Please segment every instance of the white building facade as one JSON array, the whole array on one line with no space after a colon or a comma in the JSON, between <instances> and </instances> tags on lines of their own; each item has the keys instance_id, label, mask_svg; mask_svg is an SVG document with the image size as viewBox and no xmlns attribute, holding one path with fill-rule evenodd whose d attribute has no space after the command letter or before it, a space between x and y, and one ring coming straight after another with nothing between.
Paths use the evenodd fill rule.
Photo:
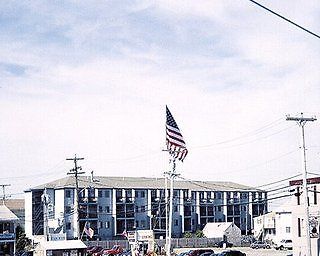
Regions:
<instances>
[{"instance_id":1,"label":"white building facade","mask_svg":"<svg viewBox=\"0 0 320 256\"><path fill-rule=\"evenodd\" d=\"M74 177L67 177L25 191L25 228L27 236L31 238L36 235L42 235L45 227L48 222L48 233L65 233L68 239L74 239L81 233L87 222L94 231L94 240L107 240L120 235L125 230L154 229L156 237L164 236L166 223L165 216L165 198L164 179L123 177L95 177L96 181L92 182L91 177L79 177L79 206L76 212L76 193ZM238 226L244 235L252 230L252 218L267 212L267 196L266 192L235 183L225 182L199 182L175 181L173 200L173 218L172 227L173 237L180 237L186 232L193 232L204 227L207 222L231 222ZM42 198L46 190L48 197L48 205L44 205ZM78 219L80 228L78 233L77 226Z\"/></svg>"},{"instance_id":2,"label":"white building facade","mask_svg":"<svg viewBox=\"0 0 320 256\"><path fill-rule=\"evenodd\" d=\"M276 210L260 216L254 218L253 222L254 230L254 235L257 240L268 241L276 243L284 239L288 240L288 239L292 240L292 218L291 207L286 209L282 209L280 208Z\"/></svg>"},{"instance_id":3,"label":"white building facade","mask_svg":"<svg viewBox=\"0 0 320 256\"><path fill-rule=\"evenodd\" d=\"M293 181L290 181L290 185L295 189L295 193L292 199L292 228L293 254L295 256L307 256L307 242L305 220L305 208L304 197L302 193L302 180L297 180ZM309 234L311 242L311 250L312 256L316 256L320 254L319 224L320 212L320 199L319 195L320 181L320 177L315 178L311 178L307 179L308 187L309 214L310 230Z\"/></svg>"}]
</instances>

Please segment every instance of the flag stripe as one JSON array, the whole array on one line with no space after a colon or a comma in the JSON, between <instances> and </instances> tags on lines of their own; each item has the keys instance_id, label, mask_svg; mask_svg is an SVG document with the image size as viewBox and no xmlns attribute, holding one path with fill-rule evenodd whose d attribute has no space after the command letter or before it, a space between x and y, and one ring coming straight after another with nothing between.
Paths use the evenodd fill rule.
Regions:
<instances>
[{"instance_id":1,"label":"flag stripe","mask_svg":"<svg viewBox=\"0 0 320 256\"><path fill-rule=\"evenodd\" d=\"M183 137L178 126L173 117L167 106L166 107L166 133L167 149L169 150L171 155L175 158L181 161L183 161L187 154L188 154L188 150L186 149L186 145Z\"/></svg>"}]
</instances>

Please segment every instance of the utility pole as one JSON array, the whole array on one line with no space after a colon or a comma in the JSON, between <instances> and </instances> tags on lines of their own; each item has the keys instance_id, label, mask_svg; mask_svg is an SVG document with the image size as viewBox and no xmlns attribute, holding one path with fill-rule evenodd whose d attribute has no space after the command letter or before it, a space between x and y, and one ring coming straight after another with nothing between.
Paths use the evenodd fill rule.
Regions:
<instances>
[{"instance_id":1,"label":"utility pole","mask_svg":"<svg viewBox=\"0 0 320 256\"><path fill-rule=\"evenodd\" d=\"M74 168L70 170L67 174L70 175L74 175L75 177L76 192L75 195L75 211L76 225L76 229L77 239L80 239L80 233L79 216L79 193L78 176L79 174L83 174L86 172L82 171L82 167L78 166L78 163L76 163L80 160L84 160L84 158L80 158L76 156L76 153L74 158L68 158L65 160L70 160L74 162ZM80 170L80 173L79 171Z\"/></svg>"},{"instance_id":2,"label":"utility pole","mask_svg":"<svg viewBox=\"0 0 320 256\"><path fill-rule=\"evenodd\" d=\"M170 205L169 206L169 210L168 233L166 238L167 242L166 241L167 248L166 255L169 256L171 255L171 246L172 230L173 212L173 189L175 176L176 177L180 175L175 172L176 166L176 164L174 156L171 154L172 159L169 161L172 162L172 170L168 172L165 172L165 174L167 174L170 180L170 197L169 201Z\"/></svg>"},{"instance_id":3,"label":"utility pole","mask_svg":"<svg viewBox=\"0 0 320 256\"><path fill-rule=\"evenodd\" d=\"M11 184L0 184L1 187L2 185L3 197L2 195L3 206L5 203L5 201L7 197L6 198L5 188L9 186L11 186Z\"/></svg>"},{"instance_id":4,"label":"utility pole","mask_svg":"<svg viewBox=\"0 0 320 256\"><path fill-rule=\"evenodd\" d=\"M305 208L304 206L305 212L305 218L306 242L307 246L306 255L311 256L311 240L310 236L309 215L309 204L308 199L307 178L307 168L306 157L305 136L304 127L306 123L310 121L312 122L318 120L314 117L304 117L302 112L300 117L292 117L288 115L286 116L286 120L289 121L295 121L300 125L302 134L301 141L302 156L303 162L302 161L303 187L304 200Z\"/></svg>"}]
</instances>

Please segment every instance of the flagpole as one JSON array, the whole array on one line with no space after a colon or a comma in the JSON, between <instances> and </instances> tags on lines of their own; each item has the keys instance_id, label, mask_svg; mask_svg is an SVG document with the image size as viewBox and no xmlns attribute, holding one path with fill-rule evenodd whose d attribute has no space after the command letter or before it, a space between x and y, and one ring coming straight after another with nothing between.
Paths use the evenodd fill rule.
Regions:
<instances>
[{"instance_id":1,"label":"flagpole","mask_svg":"<svg viewBox=\"0 0 320 256\"><path fill-rule=\"evenodd\" d=\"M82 240L85 228L86 228L87 220L84 225L84 227L81 234L80 240Z\"/></svg>"},{"instance_id":2,"label":"flagpole","mask_svg":"<svg viewBox=\"0 0 320 256\"><path fill-rule=\"evenodd\" d=\"M168 184L167 172L164 172L165 182L165 236L166 242L168 238L168 186L167 182ZM167 252L167 242L166 243L166 248L165 248Z\"/></svg>"},{"instance_id":3,"label":"flagpole","mask_svg":"<svg viewBox=\"0 0 320 256\"><path fill-rule=\"evenodd\" d=\"M179 175L175 172L176 166L176 160L174 156L173 152L170 152L170 156L171 156L170 162L172 162L172 169L168 174L170 181L170 195L169 204L170 202L169 209L169 214L168 229L167 248L166 255L169 256L171 255L171 244L172 234L173 210L173 206L174 182L174 178Z\"/></svg>"}]
</instances>

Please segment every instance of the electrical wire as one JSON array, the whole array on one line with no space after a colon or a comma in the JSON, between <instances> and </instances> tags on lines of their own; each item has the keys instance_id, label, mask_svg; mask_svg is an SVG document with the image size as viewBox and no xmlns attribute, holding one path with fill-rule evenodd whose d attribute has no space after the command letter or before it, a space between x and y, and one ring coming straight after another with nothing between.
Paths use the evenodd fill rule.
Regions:
<instances>
[{"instance_id":1,"label":"electrical wire","mask_svg":"<svg viewBox=\"0 0 320 256\"><path fill-rule=\"evenodd\" d=\"M257 2L253 0L248 0L251 2L267 11L273 14L289 23L310 34L320 39L320 36L317 34L302 26L290 20L282 15L278 14L277 12L273 11L272 10Z\"/></svg>"}]
</instances>

